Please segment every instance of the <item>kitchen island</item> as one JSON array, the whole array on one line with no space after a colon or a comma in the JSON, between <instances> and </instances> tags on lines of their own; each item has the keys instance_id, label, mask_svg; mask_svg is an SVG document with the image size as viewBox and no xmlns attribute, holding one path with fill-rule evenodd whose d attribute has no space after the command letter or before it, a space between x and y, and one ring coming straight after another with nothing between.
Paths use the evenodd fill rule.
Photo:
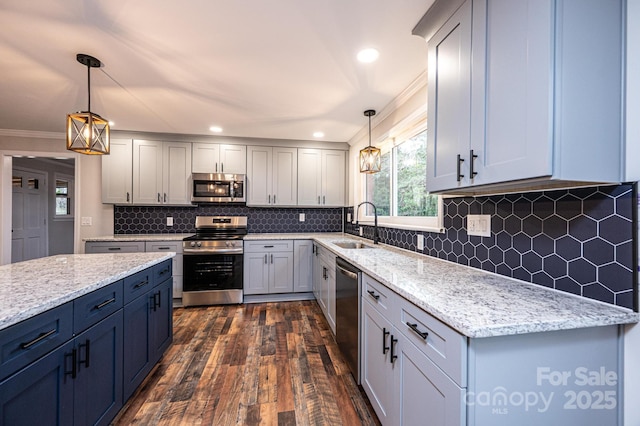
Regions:
<instances>
[{"instance_id":1,"label":"kitchen island","mask_svg":"<svg viewBox=\"0 0 640 426\"><path fill-rule=\"evenodd\" d=\"M61 255L0 266L0 424L108 424L161 357L172 341L172 253Z\"/></svg>"}]
</instances>

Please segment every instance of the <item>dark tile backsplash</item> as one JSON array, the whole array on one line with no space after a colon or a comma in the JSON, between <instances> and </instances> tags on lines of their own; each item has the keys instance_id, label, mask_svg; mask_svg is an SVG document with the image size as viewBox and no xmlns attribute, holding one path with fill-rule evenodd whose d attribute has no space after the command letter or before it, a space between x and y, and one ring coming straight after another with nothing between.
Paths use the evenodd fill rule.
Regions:
<instances>
[{"instance_id":1,"label":"dark tile backsplash","mask_svg":"<svg viewBox=\"0 0 640 426\"><path fill-rule=\"evenodd\" d=\"M195 217L199 215L232 216L248 216L248 232L257 233L323 232L342 232L342 208L326 208L322 209L304 208L256 208L239 205L203 205L198 207L140 206L114 206L114 234L121 234L190 233L195 231ZM166 226L166 220L169 216L173 217L174 223L172 227ZM299 222L299 213L305 213L305 222Z\"/></svg>"},{"instance_id":2,"label":"dark tile backsplash","mask_svg":"<svg viewBox=\"0 0 640 426\"><path fill-rule=\"evenodd\" d=\"M381 242L466 265L624 307L638 309L634 304L637 289L636 268L637 191L634 184L482 197L452 198L444 200L444 233L421 232L383 227L379 229ZM466 232L466 214L491 214L491 237L468 236ZM425 235L425 249L419 252L416 246L416 233ZM357 228L345 220L345 231L357 235ZM373 226L364 226L365 238L373 238ZM345 213L349 212L353 215L353 208L346 208Z\"/></svg>"}]
</instances>

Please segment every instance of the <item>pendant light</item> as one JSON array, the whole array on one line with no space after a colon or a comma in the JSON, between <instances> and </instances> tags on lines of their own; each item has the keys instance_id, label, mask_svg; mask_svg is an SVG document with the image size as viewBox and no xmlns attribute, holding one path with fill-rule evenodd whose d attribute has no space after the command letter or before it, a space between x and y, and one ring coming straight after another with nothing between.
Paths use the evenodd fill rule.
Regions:
<instances>
[{"instance_id":1,"label":"pendant light","mask_svg":"<svg viewBox=\"0 0 640 426\"><path fill-rule=\"evenodd\" d=\"M381 168L381 150L371 145L371 117L376 114L376 110L366 110L363 114L369 118L369 146L359 151L360 172L371 174L380 172Z\"/></svg>"},{"instance_id":2,"label":"pendant light","mask_svg":"<svg viewBox=\"0 0 640 426\"><path fill-rule=\"evenodd\" d=\"M87 111L83 111L67 115L67 122L66 126L67 138L67 149L73 151L83 154L93 155L94 154L101 155L110 153L110 129L108 121L97 114L91 112L90 107L91 96L90 75L91 68L96 68L102 65L98 59L89 55L83 54L77 54L76 60L87 67L88 93L88 106Z\"/></svg>"}]
</instances>

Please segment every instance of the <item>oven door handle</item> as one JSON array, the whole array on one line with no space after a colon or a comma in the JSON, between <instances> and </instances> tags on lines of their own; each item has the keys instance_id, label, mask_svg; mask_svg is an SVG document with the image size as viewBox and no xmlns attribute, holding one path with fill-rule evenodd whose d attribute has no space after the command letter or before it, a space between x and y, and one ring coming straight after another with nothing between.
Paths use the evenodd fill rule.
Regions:
<instances>
[{"instance_id":1,"label":"oven door handle","mask_svg":"<svg viewBox=\"0 0 640 426\"><path fill-rule=\"evenodd\" d=\"M201 255L212 254L243 254L243 249L233 248L224 249L226 248L219 248L212 250L195 249L183 248L183 255L198 255L203 254Z\"/></svg>"}]
</instances>

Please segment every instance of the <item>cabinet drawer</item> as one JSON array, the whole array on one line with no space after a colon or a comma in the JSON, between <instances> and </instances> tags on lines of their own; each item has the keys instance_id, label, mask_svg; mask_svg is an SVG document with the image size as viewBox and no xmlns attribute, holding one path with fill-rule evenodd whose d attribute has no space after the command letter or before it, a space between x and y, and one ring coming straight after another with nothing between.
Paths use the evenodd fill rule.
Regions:
<instances>
[{"instance_id":1,"label":"cabinet drawer","mask_svg":"<svg viewBox=\"0 0 640 426\"><path fill-rule=\"evenodd\" d=\"M21 368L36 360L72 337L73 323L73 301L52 309L0 331L0 380L12 374Z\"/></svg>"},{"instance_id":2,"label":"cabinet drawer","mask_svg":"<svg viewBox=\"0 0 640 426\"><path fill-rule=\"evenodd\" d=\"M147 241L145 244L145 252L171 252L182 253L182 241L155 241L151 242Z\"/></svg>"},{"instance_id":3,"label":"cabinet drawer","mask_svg":"<svg viewBox=\"0 0 640 426\"><path fill-rule=\"evenodd\" d=\"M85 253L120 253L143 252L145 251L145 242L129 241L131 242L85 242Z\"/></svg>"},{"instance_id":4,"label":"cabinet drawer","mask_svg":"<svg viewBox=\"0 0 640 426\"><path fill-rule=\"evenodd\" d=\"M244 251L249 253L254 252L293 252L293 240L265 240L261 241L244 241Z\"/></svg>"},{"instance_id":5,"label":"cabinet drawer","mask_svg":"<svg viewBox=\"0 0 640 426\"><path fill-rule=\"evenodd\" d=\"M73 301L73 328L75 334L79 333L110 315L123 307L123 281L121 280L107 286L80 297Z\"/></svg>"},{"instance_id":6,"label":"cabinet drawer","mask_svg":"<svg viewBox=\"0 0 640 426\"><path fill-rule=\"evenodd\" d=\"M362 276L362 298L367 301L380 313L386 318L392 318L394 300L397 296L388 288L367 275L363 273Z\"/></svg>"},{"instance_id":7,"label":"cabinet drawer","mask_svg":"<svg viewBox=\"0 0 640 426\"><path fill-rule=\"evenodd\" d=\"M154 286L153 273L153 268L148 268L144 270L123 279L124 285L124 304L128 304L139 296L149 291Z\"/></svg>"},{"instance_id":8,"label":"cabinet drawer","mask_svg":"<svg viewBox=\"0 0 640 426\"><path fill-rule=\"evenodd\" d=\"M153 279L153 285L154 287L160 284L171 277L173 273L173 265L172 260L166 260L152 267Z\"/></svg>"},{"instance_id":9,"label":"cabinet drawer","mask_svg":"<svg viewBox=\"0 0 640 426\"><path fill-rule=\"evenodd\" d=\"M395 327L422 352L426 355L441 369L461 387L466 387L467 345L466 338L448 326L406 300L398 297L397 315L395 315Z\"/></svg>"}]
</instances>

